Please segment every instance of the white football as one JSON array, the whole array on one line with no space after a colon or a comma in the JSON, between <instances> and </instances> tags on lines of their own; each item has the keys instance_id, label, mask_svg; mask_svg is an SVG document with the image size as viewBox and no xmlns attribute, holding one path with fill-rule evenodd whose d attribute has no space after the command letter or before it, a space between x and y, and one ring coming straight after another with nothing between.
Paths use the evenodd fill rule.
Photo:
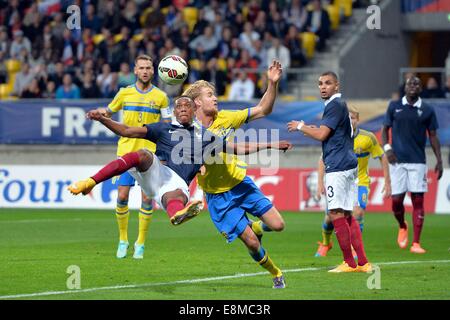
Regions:
<instances>
[{"instance_id":1,"label":"white football","mask_svg":"<svg viewBox=\"0 0 450 320\"><path fill-rule=\"evenodd\" d=\"M170 55L163 58L160 62L158 66L158 74L161 80L170 85L181 84L187 79L188 75L188 66L184 59L176 55Z\"/></svg>"}]
</instances>

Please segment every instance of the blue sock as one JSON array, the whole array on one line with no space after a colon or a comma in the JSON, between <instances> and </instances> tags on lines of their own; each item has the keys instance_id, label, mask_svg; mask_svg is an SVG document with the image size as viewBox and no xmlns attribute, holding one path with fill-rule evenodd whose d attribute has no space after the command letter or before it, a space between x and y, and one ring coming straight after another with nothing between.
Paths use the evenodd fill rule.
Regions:
<instances>
[{"instance_id":1,"label":"blue sock","mask_svg":"<svg viewBox=\"0 0 450 320\"><path fill-rule=\"evenodd\" d=\"M263 247L261 245L259 249L259 250L255 253L249 251L249 253L253 259L257 262L259 262L263 259L265 255L265 251Z\"/></svg>"}]
</instances>

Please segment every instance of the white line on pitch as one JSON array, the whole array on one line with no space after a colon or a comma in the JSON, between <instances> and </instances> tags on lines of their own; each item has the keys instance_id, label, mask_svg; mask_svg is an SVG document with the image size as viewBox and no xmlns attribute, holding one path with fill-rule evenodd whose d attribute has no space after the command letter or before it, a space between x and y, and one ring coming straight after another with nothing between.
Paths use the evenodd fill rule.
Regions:
<instances>
[{"instance_id":1,"label":"white line on pitch","mask_svg":"<svg viewBox=\"0 0 450 320\"><path fill-rule=\"evenodd\" d=\"M128 289L149 287L162 286L181 284L190 284L195 283L217 281L229 279L233 279L263 275L267 275L267 272L256 272L258 273L235 274L235 275L212 277L196 279L154 283L149 283L129 285L122 285L110 286L75 290L53 291L25 294L10 295L0 296L0 299L6 299L29 298L33 297L57 295L70 294L82 293L98 291L122 289ZM426 260L422 261L408 261L388 262L372 263L375 265L391 265L412 264L435 263L450 263L450 260ZM317 271L332 268L330 267L316 267L314 268L303 268L282 270L285 273L290 273L310 271Z\"/></svg>"}]
</instances>

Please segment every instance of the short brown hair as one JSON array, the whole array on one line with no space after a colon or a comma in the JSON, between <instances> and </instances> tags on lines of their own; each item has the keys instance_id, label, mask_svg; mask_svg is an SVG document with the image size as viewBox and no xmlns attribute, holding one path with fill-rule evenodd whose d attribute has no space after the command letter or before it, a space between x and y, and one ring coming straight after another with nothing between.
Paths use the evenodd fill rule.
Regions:
<instances>
[{"instance_id":1,"label":"short brown hair","mask_svg":"<svg viewBox=\"0 0 450 320\"><path fill-rule=\"evenodd\" d=\"M135 59L135 64L137 64L138 60L145 60L149 61L153 63L153 61L151 57L149 55L141 54L142 55L138 55Z\"/></svg>"},{"instance_id":2,"label":"short brown hair","mask_svg":"<svg viewBox=\"0 0 450 320\"><path fill-rule=\"evenodd\" d=\"M348 111L351 113L353 113L357 115L359 118L359 109L354 105L349 105L348 107Z\"/></svg>"},{"instance_id":3,"label":"short brown hair","mask_svg":"<svg viewBox=\"0 0 450 320\"><path fill-rule=\"evenodd\" d=\"M215 93L215 86L211 83L207 81L203 80L198 80L188 87L182 94L182 96L186 96L194 100L201 94L201 90L204 86L205 87L212 89Z\"/></svg>"}]
</instances>

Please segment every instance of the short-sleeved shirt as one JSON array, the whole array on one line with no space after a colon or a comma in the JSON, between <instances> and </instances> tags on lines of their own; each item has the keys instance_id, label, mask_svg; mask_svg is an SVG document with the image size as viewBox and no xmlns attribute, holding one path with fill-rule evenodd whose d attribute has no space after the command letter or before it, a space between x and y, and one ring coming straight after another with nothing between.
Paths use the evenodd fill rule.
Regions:
<instances>
[{"instance_id":1,"label":"short-sleeved shirt","mask_svg":"<svg viewBox=\"0 0 450 320\"><path fill-rule=\"evenodd\" d=\"M165 161L167 166L174 171L189 185L192 180L198 172L205 159L215 155L214 153L222 152L225 148L225 140L195 126L182 126L176 120L171 123L165 123L161 122L145 125L147 128L147 134L145 138L156 144L156 155L161 161Z\"/></svg>"},{"instance_id":2,"label":"short-sleeved shirt","mask_svg":"<svg viewBox=\"0 0 450 320\"><path fill-rule=\"evenodd\" d=\"M434 109L429 105L425 103L419 98L417 102L413 105L408 104L406 97L404 97L400 100L391 102L387 109L384 121L384 125L388 127L392 127L392 146L399 163L420 163L425 164L426 160L425 149L427 137L427 131L433 131L438 129L438 123Z\"/></svg>"},{"instance_id":3,"label":"short-sleeved shirt","mask_svg":"<svg viewBox=\"0 0 450 320\"><path fill-rule=\"evenodd\" d=\"M368 166L370 157L374 158L379 158L383 156L384 152L374 134L371 132L358 128L354 140L354 152L356 155L358 162L358 186L370 187L370 179Z\"/></svg>"},{"instance_id":4,"label":"short-sleeved shirt","mask_svg":"<svg viewBox=\"0 0 450 320\"><path fill-rule=\"evenodd\" d=\"M230 154L223 152L217 155L217 160L212 163L205 163L206 173L203 175L198 175L197 179L200 186L206 193L216 194L226 192L230 190L238 184L243 181L246 175L247 164L239 159L235 154ZM207 130L213 134L223 138L228 141L233 138L234 131L242 126L248 120L250 112L250 108L234 111L228 110L219 111L216 118Z\"/></svg>"},{"instance_id":5,"label":"short-sleeved shirt","mask_svg":"<svg viewBox=\"0 0 450 320\"><path fill-rule=\"evenodd\" d=\"M146 91L142 91L135 86L137 85L132 85L124 88L121 88L114 98L112 102L108 105L108 109L113 113L123 110L123 123L128 126L137 127L147 124L159 122L161 117L166 118L170 118L169 104L169 100L166 94L161 90L153 85ZM118 142L117 156L121 156L130 152L136 151L143 148L149 149L150 151L155 152L155 143L144 139L121 137Z\"/></svg>"},{"instance_id":6,"label":"short-sleeved shirt","mask_svg":"<svg viewBox=\"0 0 450 320\"><path fill-rule=\"evenodd\" d=\"M323 159L326 173L350 170L357 167L357 159L353 151L354 145L353 130L347 106L340 94L335 94L330 99L325 102L325 108L322 119L321 124L331 129L330 134L326 140L322 142L322 147Z\"/></svg>"}]
</instances>

